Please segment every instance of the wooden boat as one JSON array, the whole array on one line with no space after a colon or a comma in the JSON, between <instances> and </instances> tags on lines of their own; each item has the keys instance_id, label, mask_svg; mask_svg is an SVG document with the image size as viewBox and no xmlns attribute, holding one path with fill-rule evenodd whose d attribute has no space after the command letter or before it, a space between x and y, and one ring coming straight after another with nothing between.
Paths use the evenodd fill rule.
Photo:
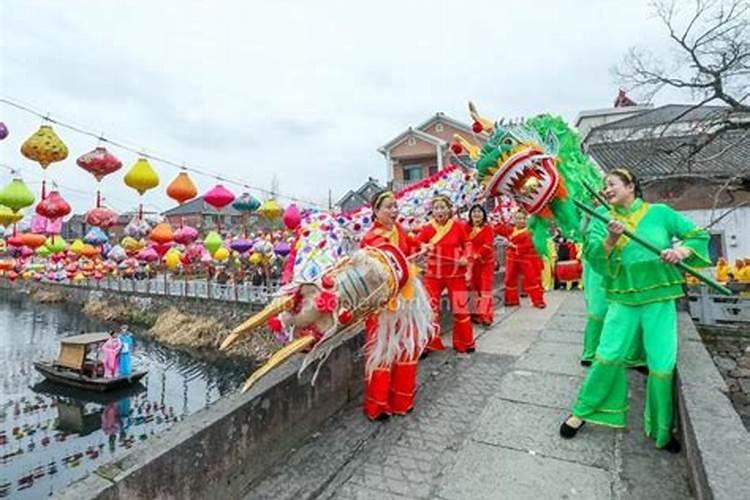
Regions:
<instances>
[{"instance_id":1,"label":"wooden boat","mask_svg":"<svg viewBox=\"0 0 750 500\"><path fill-rule=\"evenodd\" d=\"M52 362L34 362L34 368L50 381L82 389L103 392L127 387L137 382L146 375L147 371L133 371L130 375L107 378L102 376L101 363L98 359L99 347L110 338L108 333L89 333L69 337L62 339L58 359ZM87 353L94 353L96 357L92 359L87 358Z\"/></svg>"}]
</instances>

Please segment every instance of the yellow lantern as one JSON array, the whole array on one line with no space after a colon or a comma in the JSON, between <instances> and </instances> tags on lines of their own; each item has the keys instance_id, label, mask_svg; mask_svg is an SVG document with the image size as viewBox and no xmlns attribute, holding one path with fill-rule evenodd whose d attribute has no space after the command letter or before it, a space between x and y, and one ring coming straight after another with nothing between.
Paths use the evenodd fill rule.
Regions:
<instances>
[{"instance_id":1,"label":"yellow lantern","mask_svg":"<svg viewBox=\"0 0 750 500\"><path fill-rule=\"evenodd\" d=\"M265 217L270 220L273 220L278 218L282 215L284 211L280 205L273 199L268 199L270 200L265 201L257 211L259 214Z\"/></svg>"},{"instance_id":2,"label":"yellow lantern","mask_svg":"<svg viewBox=\"0 0 750 500\"><path fill-rule=\"evenodd\" d=\"M85 245L83 241L79 239L77 239L70 245L69 250L72 252L77 255L81 255Z\"/></svg>"},{"instance_id":3,"label":"yellow lantern","mask_svg":"<svg viewBox=\"0 0 750 500\"><path fill-rule=\"evenodd\" d=\"M225 247L220 247L214 254L214 259L220 262L224 262L225 261L229 258L230 254L229 250Z\"/></svg>"},{"instance_id":4,"label":"yellow lantern","mask_svg":"<svg viewBox=\"0 0 750 500\"><path fill-rule=\"evenodd\" d=\"M182 255L178 250L174 249L170 249L167 253L164 258L164 262L168 270L174 270L181 266L181 259Z\"/></svg>"},{"instance_id":5,"label":"yellow lantern","mask_svg":"<svg viewBox=\"0 0 750 500\"><path fill-rule=\"evenodd\" d=\"M262 255L258 252L254 252L249 258L249 262L253 265L259 265L262 261L263 260Z\"/></svg>"},{"instance_id":6,"label":"yellow lantern","mask_svg":"<svg viewBox=\"0 0 750 500\"><path fill-rule=\"evenodd\" d=\"M9 208L3 205L0 205L0 225L7 226L18 222L23 219L23 214L21 210L15 213Z\"/></svg>"},{"instance_id":7,"label":"yellow lantern","mask_svg":"<svg viewBox=\"0 0 750 500\"><path fill-rule=\"evenodd\" d=\"M142 240L136 240L134 237L127 236L121 240L121 246L129 253L134 253L141 250L141 249L145 248L145 242Z\"/></svg>"},{"instance_id":8,"label":"yellow lantern","mask_svg":"<svg viewBox=\"0 0 750 500\"><path fill-rule=\"evenodd\" d=\"M21 149L22 155L29 159L38 162L45 170L51 163L61 161L67 158L68 154L68 148L61 140L49 125L42 125L37 132L30 137L22 144Z\"/></svg>"},{"instance_id":9,"label":"yellow lantern","mask_svg":"<svg viewBox=\"0 0 750 500\"><path fill-rule=\"evenodd\" d=\"M146 158L139 158L127 173L124 178L125 184L135 190L142 196L147 191L156 187L159 185L159 177L158 175Z\"/></svg>"}]
</instances>

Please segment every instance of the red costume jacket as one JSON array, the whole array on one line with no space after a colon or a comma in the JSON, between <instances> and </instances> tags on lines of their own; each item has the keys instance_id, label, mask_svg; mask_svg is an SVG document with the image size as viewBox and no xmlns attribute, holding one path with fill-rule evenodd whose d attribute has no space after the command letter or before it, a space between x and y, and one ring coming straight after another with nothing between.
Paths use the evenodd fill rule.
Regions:
<instances>
[{"instance_id":1,"label":"red costume jacket","mask_svg":"<svg viewBox=\"0 0 750 500\"><path fill-rule=\"evenodd\" d=\"M360 245L361 248L370 247L377 247L383 244L391 244L397 246L407 257L419 249L420 244L412 237L398 224L394 224L393 229L387 230L380 222L375 221L373 227L365 233L361 240Z\"/></svg>"},{"instance_id":2,"label":"red costume jacket","mask_svg":"<svg viewBox=\"0 0 750 500\"><path fill-rule=\"evenodd\" d=\"M471 227L468 234L470 243L470 260L476 265L491 264L494 266L495 260L494 233L492 228L488 223L480 228Z\"/></svg>"},{"instance_id":3,"label":"red costume jacket","mask_svg":"<svg viewBox=\"0 0 750 500\"><path fill-rule=\"evenodd\" d=\"M535 248L528 228L515 228L514 226L502 225L497 225L494 229L495 233L508 239L510 244L506 249L506 258L511 259L518 260L541 265L541 260Z\"/></svg>"},{"instance_id":4,"label":"red costume jacket","mask_svg":"<svg viewBox=\"0 0 750 500\"><path fill-rule=\"evenodd\" d=\"M440 226L433 221L424 226L417 237L420 242L434 245L434 248L428 255L425 277L449 278L466 276L466 266L458 264L460 259L467 256L468 236L465 224L455 219L450 219L445 225Z\"/></svg>"}]
</instances>

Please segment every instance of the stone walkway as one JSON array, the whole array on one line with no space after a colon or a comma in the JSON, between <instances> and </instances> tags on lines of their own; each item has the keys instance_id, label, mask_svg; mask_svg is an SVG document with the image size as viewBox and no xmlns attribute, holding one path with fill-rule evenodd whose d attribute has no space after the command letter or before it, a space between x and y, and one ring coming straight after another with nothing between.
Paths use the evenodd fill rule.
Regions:
<instances>
[{"instance_id":1,"label":"stone walkway","mask_svg":"<svg viewBox=\"0 0 750 500\"><path fill-rule=\"evenodd\" d=\"M631 373L631 430L627 432L587 425L574 440L564 441L557 435L560 422L565 417L585 371L578 363L585 312L582 295L574 292L556 292L548 295L548 308L542 311L526 307L499 310L495 326L478 332L477 353L463 360L450 351L431 356L420 365L420 387L415 411L407 417L394 417L385 422L371 423L364 418L358 401L330 420L245 495L249 499L549 499L553 498L630 499L682 499L690 497L685 458L656 450L642 434L643 376Z\"/></svg>"}]
</instances>

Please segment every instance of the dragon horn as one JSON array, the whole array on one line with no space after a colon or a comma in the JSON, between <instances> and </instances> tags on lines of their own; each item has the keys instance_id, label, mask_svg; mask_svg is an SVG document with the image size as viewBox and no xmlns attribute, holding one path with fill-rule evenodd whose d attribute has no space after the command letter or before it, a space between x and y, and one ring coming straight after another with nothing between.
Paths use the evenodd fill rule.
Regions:
<instances>
[{"instance_id":1,"label":"dragon horn","mask_svg":"<svg viewBox=\"0 0 750 500\"><path fill-rule=\"evenodd\" d=\"M472 161L477 161L480 156L480 149L476 146L458 134L454 134L454 139L468 152L470 157Z\"/></svg>"},{"instance_id":2,"label":"dragon horn","mask_svg":"<svg viewBox=\"0 0 750 500\"><path fill-rule=\"evenodd\" d=\"M293 307L294 300L294 296L282 296L275 299L261 311L251 317L233 330L231 334L221 343L220 350L224 350L232 345L242 337L262 325L271 317L281 312L289 310Z\"/></svg>"},{"instance_id":3,"label":"dragon horn","mask_svg":"<svg viewBox=\"0 0 750 500\"><path fill-rule=\"evenodd\" d=\"M474 103L470 101L469 104L469 112L474 121L480 123L482 126L484 131L486 131L491 134L495 127L494 123L490 120L484 117L479 114Z\"/></svg>"},{"instance_id":4,"label":"dragon horn","mask_svg":"<svg viewBox=\"0 0 750 500\"><path fill-rule=\"evenodd\" d=\"M315 336L307 335L294 340L272 355L266 363L252 373L243 386L241 392L244 393L250 389L257 381L269 372L294 354L307 348L315 342Z\"/></svg>"}]
</instances>

